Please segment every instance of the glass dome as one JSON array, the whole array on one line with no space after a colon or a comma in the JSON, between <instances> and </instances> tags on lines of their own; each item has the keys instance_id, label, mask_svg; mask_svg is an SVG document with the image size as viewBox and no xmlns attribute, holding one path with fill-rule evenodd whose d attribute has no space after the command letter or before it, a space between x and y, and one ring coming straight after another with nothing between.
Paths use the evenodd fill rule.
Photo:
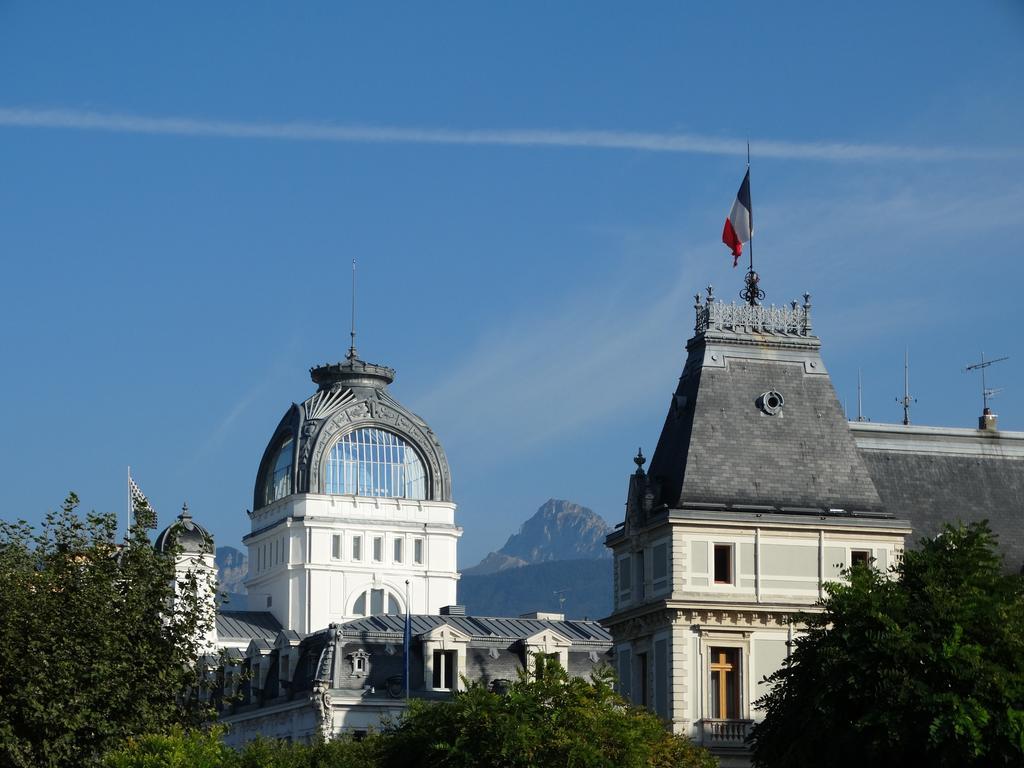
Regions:
<instances>
[{"instance_id":1,"label":"glass dome","mask_svg":"<svg viewBox=\"0 0 1024 768\"><path fill-rule=\"evenodd\" d=\"M341 494L426 500L426 477L423 465L415 450L396 434L379 428L360 428L347 433L330 450L326 464L324 491L329 494Z\"/></svg>"}]
</instances>

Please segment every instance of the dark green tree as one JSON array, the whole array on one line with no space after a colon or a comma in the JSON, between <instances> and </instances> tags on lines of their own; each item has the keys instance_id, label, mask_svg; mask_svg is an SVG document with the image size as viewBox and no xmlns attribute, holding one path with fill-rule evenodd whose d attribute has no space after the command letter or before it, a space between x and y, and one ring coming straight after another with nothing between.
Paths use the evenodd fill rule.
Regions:
<instances>
[{"instance_id":1,"label":"dark green tree","mask_svg":"<svg viewBox=\"0 0 1024 768\"><path fill-rule=\"evenodd\" d=\"M591 681L569 677L555 661L540 658L540 669L531 677L524 672L505 695L498 694L475 682L448 701L433 703L414 699L408 711L395 723L384 730L379 743L382 767L389 768L517 768L557 766L561 768L626 768L645 766L709 768L718 762L706 751L684 738L669 733L658 718L646 710L629 706L612 690L612 674L608 669L594 676Z\"/></svg>"},{"instance_id":2,"label":"dark green tree","mask_svg":"<svg viewBox=\"0 0 1024 768\"><path fill-rule=\"evenodd\" d=\"M176 724L197 724L209 713L199 702L194 664L209 615L187 588L175 599L173 558L154 551L141 524L133 526L124 544L116 543L116 519L113 515L77 514L78 498L72 493L59 511L48 515L39 533L24 522L0 522L0 764L15 766L81 766L96 763L103 752L132 735L168 729Z\"/></svg>"},{"instance_id":3,"label":"dark green tree","mask_svg":"<svg viewBox=\"0 0 1024 768\"><path fill-rule=\"evenodd\" d=\"M806 616L807 634L798 639L789 661L769 679L772 690L758 702L766 717L753 732L755 765L768 767L929 765L934 766L1024 766L1024 583L1019 576L1006 573L987 523L946 527L938 537L924 540L887 574L860 565L847 572L848 582L829 584L821 613Z\"/></svg>"}]
</instances>

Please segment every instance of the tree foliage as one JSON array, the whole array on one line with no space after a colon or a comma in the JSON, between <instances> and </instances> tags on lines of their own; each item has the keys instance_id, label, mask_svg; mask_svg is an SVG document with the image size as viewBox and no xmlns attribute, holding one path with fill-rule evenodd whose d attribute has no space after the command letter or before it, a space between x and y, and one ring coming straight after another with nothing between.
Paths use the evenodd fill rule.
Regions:
<instances>
[{"instance_id":1,"label":"tree foliage","mask_svg":"<svg viewBox=\"0 0 1024 768\"><path fill-rule=\"evenodd\" d=\"M25 522L0 522L0 763L15 766L79 766L97 763L102 753L130 736L200 722L207 712L183 693L196 683L193 669L208 616L187 589L178 598L172 616L169 608L174 597L174 559L154 551L142 526L134 526L122 546L116 543L116 517L91 513L83 519L77 512L78 498L71 493L59 511L48 515L39 533Z\"/></svg>"},{"instance_id":2,"label":"tree foliage","mask_svg":"<svg viewBox=\"0 0 1024 768\"><path fill-rule=\"evenodd\" d=\"M308 745L255 741L237 753L221 746L218 732L176 732L166 736L150 736L136 739L107 758L107 768L344 768L628 768L647 766L658 768L712 768L718 763L707 751L678 736L668 733L661 722L646 710L630 707L612 691L610 671L596 675L592 682L568 677L558 664L543 659L538 680L522 675L506 694L498 694L475 682L445 702L412 701L406 713L381 731L358 741L345 738Z\"/></svg>"},{"instance_id":3,"label":"tree foliage","mask_svg":"<svg viewBox=\"0 0 1024 768\"><path fill-rule=\"evenodd\" d=\"M769 679L772 690L758 702L767 716L753 733L755 764L762 766L879 766L917 764L939 766L1024 765L1024 589L1021 577L1005 573L991 530L983 523L947 528L935 539L925 539L886 575L860 565L847 572L848 582L828 585L822 613L804 617L808 627L787 663Z\"/></svg>"},{"instance_id":4,"label":"tree foliage","mask_svg":"<svg viewBox=\"0 0 1024 768\"><path fill-rule=\"evenodd\" d=\"M710 754L685 738L668 733L659 719L645 709L630 707L614 693L609 669L594 675L591 681L569 677L555 661L539 657L540 669L535 680L523 673L504 696L492 692L480 683L471 683L447 702L412 701L409 710L383 733L381 765L387 768L406 766L410 768L516 768L534 766L629 768L633 766L705 767L717 764Z\"/></svg>"}]
</instances>

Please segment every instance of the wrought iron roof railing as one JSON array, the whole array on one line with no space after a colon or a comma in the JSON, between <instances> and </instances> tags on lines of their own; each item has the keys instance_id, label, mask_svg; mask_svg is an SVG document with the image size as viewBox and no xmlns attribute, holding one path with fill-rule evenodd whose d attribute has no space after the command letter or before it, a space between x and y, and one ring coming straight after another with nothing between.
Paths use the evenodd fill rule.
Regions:
<instances>
[{"instance_id":1,"label":"wrought iron roof railing","mask_svg":"<svg viewBox=\"0 0 1024 768\"><path fill-rule=\"evenodd\" d=\"M807 337L812 335L810 294L805 293L803 306L794 300L788 305L774 305L764 306L745 303L724 303L716 301L713 288L709 285L706 298L702 301L701 294L695 294L695 331L697 335L712 331L725 331L735 333L766 334Z\"/></svg>"}]
</instances>

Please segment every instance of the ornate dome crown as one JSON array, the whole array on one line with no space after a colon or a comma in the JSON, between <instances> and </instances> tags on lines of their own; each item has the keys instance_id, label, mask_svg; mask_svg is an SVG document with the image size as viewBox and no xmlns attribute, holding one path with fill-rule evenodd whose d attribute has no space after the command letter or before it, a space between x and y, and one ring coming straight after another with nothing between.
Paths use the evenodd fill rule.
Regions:
<instances>
[{"instance_id":1,"label":"ornate dome crown","mask_svg":"<svg viewBox=\"0 0 1024 768\"><path fill-rule=\"evenodd\" d=\"M394 369L359 360L353 348L343 362L319 365L309 370L318 390L301 404L293 404L280 422L263 455L254 490L254 510L294 493L332 494L451 501L450 470L442 447L427 423L392 397L386 389L395 379Z\"/></svg>"}]
</instances>

